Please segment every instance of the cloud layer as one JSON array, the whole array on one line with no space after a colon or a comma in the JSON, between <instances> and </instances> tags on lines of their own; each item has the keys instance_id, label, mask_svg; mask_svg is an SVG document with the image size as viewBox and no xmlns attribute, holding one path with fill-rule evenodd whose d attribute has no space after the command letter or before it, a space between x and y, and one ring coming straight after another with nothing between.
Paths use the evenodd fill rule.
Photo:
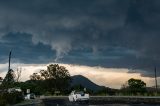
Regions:
<instances>
[{"instance_id":1,"label":"cloud layer","mask_svg":"<svg viewBox=\"0 0 160 106\"><path fill-rule=\"evenodd\" d=\"M127 68L132 70L129 72L135 72L140 73L144 76L153 76L154 72L154 66L157 66L157 69L160 69L160 47L159 49L160 41L159 31L160 25L160 6L159 8L160 2L157 0L152 1L150 0L125 0L121 1L117 0L87 0L83 1L67 0L42 0L34 0L20 1L17 0L13 1L0 1L0 48L2 51L0 54L1 64L7 61L7 54L11 48L13 51L14 61L18 61L24 63L45 63L55 61L66 63L75 64L94 66L110 67L115 68ZM160 73L158 70L158 76Z\"/></svg>"}]
</instances>

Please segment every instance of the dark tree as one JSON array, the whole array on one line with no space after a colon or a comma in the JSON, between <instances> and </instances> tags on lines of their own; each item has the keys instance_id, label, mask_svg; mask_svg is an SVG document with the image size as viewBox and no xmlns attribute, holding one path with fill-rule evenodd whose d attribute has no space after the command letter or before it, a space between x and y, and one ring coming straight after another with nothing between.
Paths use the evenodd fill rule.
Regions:
<instances>
[{"instance_id":1,"label":"dark tree","mask_svg":"<svg viewBox=\"0 0 160 106\"><path fill-rule=\"evenodd\" d=\"M136 79L132 78L128 80L128 85L131 93L134 94L141 93L139 94L144 94L146 91L146 83L139 79Z\"/></svg>"},{"instance_id":2,"label":"dark tree","mask_svg":"<svg viewBox=\"0 0 160 106\"><path fill-rule=\"evenodd\" d=\"M13 70L11 68L7 73L2 83L2 86L6 88L13 87L15 82L15 75Z\"/></svg>"},{"instance_id":3,"label":"dark tree","mask_svg":"<svg viewBox=\"0 0 160 106\"><path fill-rule=\"evenodd\" d=\"M33 80L41 80L41 76L37 73L32 73L34 74L30 75L30 79Z\"/></svg>"},{"instance_id":4,"label":"dark tree","mask_svg":"<svg viewBox=\"0 0 160 106\"><path fill-rule=\"evenodd\" d=\"M54 92L58 90L59 91L61 91L61 93L66 91L70 84L71 79L70 76L69 72L68 71L64 66L60 66L57 64L52 64L48 66L47 65L47 70L42 71L40 72L42 77L47 80L44 81L47 83L47 84L50 89L51 87L51 91Z\"/></svg>"},{"instance_id":5,"label":"dark tree","mask_svg":"<svg viewBox=\"0 0 160 106\"><path fill-rule=\"evenodd\" d=\"M70 85L71 78L69 72L64 66L60 66L57 64L49 64L51 65L47 66L47 70L41 70L40 73L32 73L34 74L30 76L30 79L33 80L40 80L44 83L42 85L45 90L46 88L46 92L47 91L54 93L58 91L59 92L60 90L60 93L65 93L68 89Z\"/></svg>"}]
</instances>

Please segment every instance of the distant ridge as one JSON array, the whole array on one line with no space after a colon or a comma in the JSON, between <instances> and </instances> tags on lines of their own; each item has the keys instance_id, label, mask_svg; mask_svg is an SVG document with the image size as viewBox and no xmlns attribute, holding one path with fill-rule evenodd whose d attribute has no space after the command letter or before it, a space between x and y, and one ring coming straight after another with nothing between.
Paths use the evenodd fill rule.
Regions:
<instances>
[{"instance_id":1,"label":"distant ridge","mask_svg":"<svg viewBox=\"0 0 160 106\"><path fill-rule=\"evenodd\" d=\"M94 83L87 78L81 75L74 75L76 76L72 76L72 81L71 86L77 85L81 85L85 87L94 91L96 91L100 90L104 88L104 86L100 86Z\"/></svg>"}]
</instances>

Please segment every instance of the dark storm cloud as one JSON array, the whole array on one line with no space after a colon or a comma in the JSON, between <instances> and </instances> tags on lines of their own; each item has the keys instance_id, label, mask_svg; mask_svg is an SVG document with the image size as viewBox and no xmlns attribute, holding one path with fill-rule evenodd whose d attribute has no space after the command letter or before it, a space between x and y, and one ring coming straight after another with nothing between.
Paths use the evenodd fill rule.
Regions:
<instances>
[{"instance_id":1,"label":"dark storm cloud","mask_svg":"<svg viewBox=\"0 0 160 106\"><path fill-rule=\"evenodd\" d=\"M53 52L50 48L50 46L44 45L41 43L36 44L38 45L34 45L32 42L32 35L31 35L24 33L8 33L8 34L2 37L1 40L0 46L1 54L1 63L6 63L8 60L9 51L12 50L12 58L13 58L12 62L16 62L29 63L37 63L50 62L51 60L50 56L51 58L55 52Z\"/></svg>"},{"instance_id":2,"label":"dark storm cloud","mask_svg":"<svg viewBox=\"0 0 160 106\"><path fill-rule=\"evenodd\" d=\"M122 0L124 1L116 0L84 0L86 1L78 0L28 0L24 1L20 0L13 1L1 1L0 6L0 22L1 50L3 50L0 58L3 60L8 49L10 48L14 49L19 48L16 52L20 51L20 54L16 54L14 57L24 62L32 63L46 62L50 61L54 59L60 62L97 66L123 68L128 68L134 70L138 70L142 75L146 76L152 76L155 64L159 70L160 68L160 41L159 43L160 35L159 37L160 31L159 32L160 24L160 2L157 0ZM24 42L18 42L17 40L21 40ZM39 57L43 57L40 60ZM6 43L9 41L11 43Z\"/></svg>"}]
</instances>

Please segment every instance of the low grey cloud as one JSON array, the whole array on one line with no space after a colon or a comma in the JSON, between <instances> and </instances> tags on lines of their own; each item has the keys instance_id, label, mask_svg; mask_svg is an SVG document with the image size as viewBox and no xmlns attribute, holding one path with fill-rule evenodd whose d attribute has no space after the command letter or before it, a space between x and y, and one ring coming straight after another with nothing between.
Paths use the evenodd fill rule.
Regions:
<instances>
[{"instance_id":1,"label":"low grey cloud","mask_svg":"<svg viewBox=\"0 0 160 106\"><path fill-rule=\"evenodd\" d=\"M111 67L120 68L128 68L132 70L136 70L144 76L153 76L153 72L154 66L157 66L157 69L160 69L160 51L159 44L160 46L159 38L160 19L159 21L160 14L160 10L159 6L160 2L157 0L152 1L150 0L125 0L121 1L117 0L87 0L83 1L77 0L78 1L72 0L37 0L17 1L19 0L11 1L5 1L1 0L0 3L0 40L2 53L0 58L5 61L5 55L8 49L12 49L17 50L16 53L19 51L19 54L14 54L16 59L22 62L31 63L43 63L53 61L76 64L81 64L93 66ZM160 75L159 71L158 74Z\"/></svg>"}]
</instances>

